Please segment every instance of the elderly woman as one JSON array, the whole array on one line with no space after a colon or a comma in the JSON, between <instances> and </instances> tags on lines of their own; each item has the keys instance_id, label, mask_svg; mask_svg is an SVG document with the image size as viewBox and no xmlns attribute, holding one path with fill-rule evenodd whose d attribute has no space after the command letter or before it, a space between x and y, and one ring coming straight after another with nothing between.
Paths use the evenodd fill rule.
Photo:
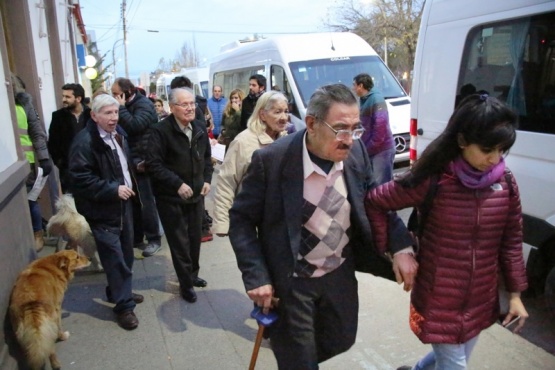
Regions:
<instances>
[{"instance_id":1,"label":"elderly woman","mask_svg":"<svg viewBox=\"0 0 555 370\"><path fill-rule=\"evenodd\" d=\"M252 115L249 119L247 129L238 134L231 143L219 172L215 197L214 216L212 232L220 236L227 236L229 228L229 210L233 203L235 196L238 192L254 151L270 144L280 137L287 134L286 130L289 115L287 98L281 93L276 91L270 91L263 94L258 100Z\"/></svg>"}]
</instances>

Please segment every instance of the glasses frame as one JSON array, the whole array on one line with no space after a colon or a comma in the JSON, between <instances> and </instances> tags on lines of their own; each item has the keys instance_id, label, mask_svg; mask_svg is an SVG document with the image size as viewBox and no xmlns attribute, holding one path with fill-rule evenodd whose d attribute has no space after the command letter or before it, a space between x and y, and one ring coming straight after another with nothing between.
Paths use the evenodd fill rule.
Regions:
<instances>
[{"instance_id":1,"label":"glasses frame","mask_svg":"<svg viewBox=\"0 0 555 370\"><path fill-rule=\"evenodd\" d=\"M324 120L322 119L318 119L322 122L331 130L335 133L335 139L339 141L343 141L346 139L341 139L337 137L339 136L337 135L346 133L350 136L352 140L357 140L361 138L365 131L365 129L361 127L353 130L347 130L343 129L339 130L334 129L331 125ZM360 133L360 135L356 136L358 133Z\"/></svg>"},{"instance_id":2,"label":"glasses frame","mask_svg":"<svg viewBox=\"0 0 555 370\"><path fill-rule=\"evenodd\" d=\"M183 108L191 108L196 109L198 107L198 103L194 102L195 103L185 103L179 104L175 103L171 105L174 105Z\"/></svg>"}]
</instances>

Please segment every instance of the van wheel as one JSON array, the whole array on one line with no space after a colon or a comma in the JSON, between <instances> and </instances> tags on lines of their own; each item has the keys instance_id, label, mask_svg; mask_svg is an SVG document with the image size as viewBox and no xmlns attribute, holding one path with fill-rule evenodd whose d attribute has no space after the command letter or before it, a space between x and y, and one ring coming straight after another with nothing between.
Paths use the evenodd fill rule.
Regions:
<instances>
[{"instance_id":1,"label":"van wheel","mask_svg":"<svg viewBox=\"0 0 555 370\"><path fill-rule=\"evenodd\" d=\"M555 316L555 267L553 267L547 277L545 285L545 298L547 305L550 310L552 315Z\"/></svg>"}]
</instances>

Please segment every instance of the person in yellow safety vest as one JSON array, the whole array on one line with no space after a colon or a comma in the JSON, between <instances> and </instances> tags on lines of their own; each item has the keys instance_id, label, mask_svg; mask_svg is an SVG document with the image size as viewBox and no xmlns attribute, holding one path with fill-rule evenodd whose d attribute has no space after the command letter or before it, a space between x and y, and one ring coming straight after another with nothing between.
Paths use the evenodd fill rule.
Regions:
<instances>
[{"instance_id":1,"label":"person in yellow safety vest","mask_svg":"<svg viewBox=\"0 0 555 370\"><path fill-rule=\"evenodd\" d=\"M52 163L48 155L46 132L33 105L31 96L25 92L25 83L17 76L12 74L11 78L16 106L16 113L20 142L30 166L31 171L26 181L27 191L32 189L36 176L35 170L38 162L38 166L42 168L43 176L47 176L52 171ZM39 204L35 201L28 200L35 241L35 248L37 252L41 251L44 245L44 234L42 220L42 216Z\"/></svg>"}]
</instances>

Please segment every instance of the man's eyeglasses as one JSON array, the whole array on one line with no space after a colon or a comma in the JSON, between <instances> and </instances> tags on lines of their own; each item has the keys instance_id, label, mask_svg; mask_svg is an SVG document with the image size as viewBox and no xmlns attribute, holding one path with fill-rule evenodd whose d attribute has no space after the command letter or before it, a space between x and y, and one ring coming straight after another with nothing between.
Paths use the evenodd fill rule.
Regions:
<instances>
[{"instance_id":1,"label":"man's eyeglasses","mask_svg":"<svg viewBox=\"0 0 555 370\"><path fill-rule=\"evenodd\" d=\"M363 128L359 128L352 130L347 130L343 129L339 130L334 129L332 126L325 121L321 119L319 120L324 123L327 127L335 133L336 140L340 141L344 141L350 138L354 140L360 139L363 134L366 130Z\"/></svg>"},{"instance_id":2,"label":"man's eyeglasses","mask_svg":"<svg viewBox=\"0 0 555 370\"><path fill-rule=\"evenodd\" d=\"M187 107L191 108L195 108L197 107L197 103L193 102L194 103L184 103L178 104L176 103L172 105L178 106L182 108L187 108Z\"/></svg>"}]
</instances>

